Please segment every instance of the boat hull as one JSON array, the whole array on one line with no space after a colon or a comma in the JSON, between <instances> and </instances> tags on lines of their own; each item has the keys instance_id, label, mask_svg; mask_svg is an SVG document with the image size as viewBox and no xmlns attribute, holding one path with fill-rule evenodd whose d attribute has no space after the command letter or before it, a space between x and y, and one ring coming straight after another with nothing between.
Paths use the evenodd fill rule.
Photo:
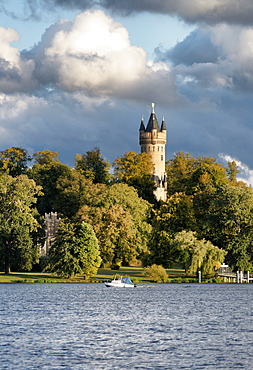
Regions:
<instances>
[{"instance_id":1,"label":"boat hull","mask_svg":"<svg viewBox=\"0 0 253 370\"><path fill-rule=\"evenodd\" d=\"M124 288L128 287L126 288L132 288L137 286L134 284L117 283L113 282L106 282L104 283L106 287L115 287Z\"/></svg>"}]
</instances>

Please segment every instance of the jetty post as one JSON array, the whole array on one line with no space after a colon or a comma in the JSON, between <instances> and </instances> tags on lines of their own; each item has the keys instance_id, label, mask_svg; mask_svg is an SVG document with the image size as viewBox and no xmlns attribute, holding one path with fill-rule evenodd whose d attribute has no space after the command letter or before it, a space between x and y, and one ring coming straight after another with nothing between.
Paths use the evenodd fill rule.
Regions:
<instances>
[{"instance_id":1,"label":"jetty post","mask_svg":"<svg viewBox=\"0 0 253 370\"><path fill-rule=\"evenodd\" d=\"M201 283L201 270L198 270L198 283Z\"/></svg>"},{"instance_id":2,"label":"jetty post","mask_svg":"<svg viewBox=\"0 0 253 370\"><path fill-rule=\"evenodd\" d=\"M246 280L248 284L250 281L250 273L251 272L247 271L247 277L245 278L248 280Z\"/></svg>"},{"instance_id":3,"label":"jetty post","mask_svg":"<svg viewBox=\"0 0 253 370\"><path fill-rule=\"evenodd\" d=\"M240 280L239 271L236 271L236 282L239 283L240 283Z\"/></svg>"}]
</instances>

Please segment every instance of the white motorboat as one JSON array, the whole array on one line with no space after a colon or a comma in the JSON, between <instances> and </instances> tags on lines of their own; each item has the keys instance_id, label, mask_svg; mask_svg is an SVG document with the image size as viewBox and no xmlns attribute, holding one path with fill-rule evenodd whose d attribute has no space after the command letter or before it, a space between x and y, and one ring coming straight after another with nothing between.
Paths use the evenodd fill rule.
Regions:
<instances>
[{"instance_id":1,"label":"white motorboat","mask_svg":"<svg viewBox=\"0 0 253 370\"><path fill-rule=\"evenodd\" d=\"M116 275L113 280L108 281L108 280L104 283L106 287L129 287L131 288L136 287L136 284L133 283L129 277L122 277L116 278Z\"/></svg>"}]
</instances>

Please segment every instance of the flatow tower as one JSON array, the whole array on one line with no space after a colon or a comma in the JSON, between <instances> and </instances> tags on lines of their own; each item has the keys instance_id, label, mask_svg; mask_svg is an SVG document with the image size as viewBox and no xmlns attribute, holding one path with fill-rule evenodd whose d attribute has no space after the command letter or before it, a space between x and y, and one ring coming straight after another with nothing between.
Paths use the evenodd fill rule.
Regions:
<instances>
[{"instance_id":1,"label":"flatow tower","mask_svg":"<svg viewBox=\"0 0 253 370\"><path fill-rule=\"evenodd\" d=\"M154 192L157 200L166 201L167 193L167 183L165 169L165 154L166 140L167 132L165 123L163 117L162 119L161 126L159 126L154 109L155 105L156 104L152 103L152 109L150 117L147 125L145 129L144 119L142 118L140 127L139 132L139 141L141 148L141 152L145 152L151 155L152 160L154 165L152 176L152 178L155 183L156 188Z\"/></svg>"}]
</instances>

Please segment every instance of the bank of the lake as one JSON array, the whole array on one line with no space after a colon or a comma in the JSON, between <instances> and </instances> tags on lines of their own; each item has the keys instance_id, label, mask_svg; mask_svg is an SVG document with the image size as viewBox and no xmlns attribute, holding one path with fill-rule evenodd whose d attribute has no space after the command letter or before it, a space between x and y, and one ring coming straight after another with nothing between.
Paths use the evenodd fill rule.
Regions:
<instances>
[{"instance_id":1,"label":"bank of the lake","mask_svg":"<svg viewBox=\"0 0 253 370\"><path fill-rule=\"evenodd\" d=\"M65 283L85 283L88 281L85 281L82 275L78 275L73 278L69 279L64 279L48 273L24 272L13 272L7 275L0 271L0 283ZM101 282L112 278L116 274L122 276L129 276L133 282L137 283L141 283L150 282L144 275L144 269L139 266L132 266L130 267L122 267L118 270L112 270L108 268L99 269L97 275L92 277L88 282ZM197 279L193 276L187 276L184 271L180 266L175 266L174 268L166 270L168 274L168 282L197 282Z\"/></svg>"}]
</instances>

